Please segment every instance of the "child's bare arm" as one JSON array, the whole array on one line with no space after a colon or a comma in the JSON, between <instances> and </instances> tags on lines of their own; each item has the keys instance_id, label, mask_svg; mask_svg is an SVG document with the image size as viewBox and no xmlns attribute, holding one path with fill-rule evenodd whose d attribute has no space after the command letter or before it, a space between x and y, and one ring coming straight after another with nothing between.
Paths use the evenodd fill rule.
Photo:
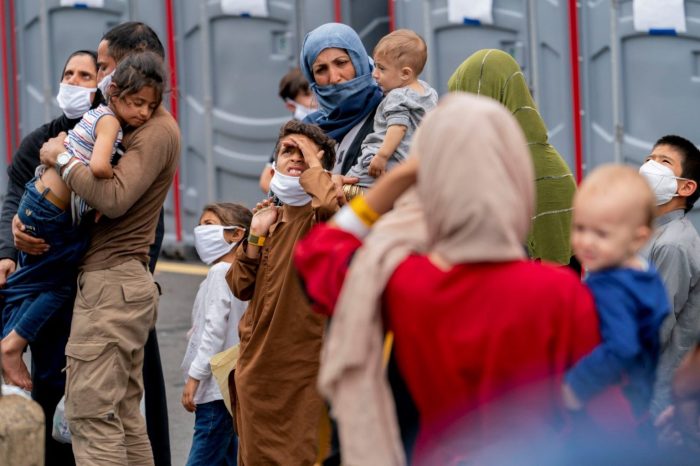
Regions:
<instances>
[{"instance_id":1,"label":"child's bare arm","mask_svg":"<svg viewBox=\"0 0 700 466\"><path fill-rule=\"evenodd\" d=\"M96 137L91 159L89 166L93 174L97 178L113 178L113 173L111 163L111 159L114 146L120 127L119 121L113 115L104 115L98 121L95 129Z\"/></svg>"},{"instance_id":2,"label":"child's bare arm","mask_svg":"<svg viewBox=\"0 0 700 466\"><path fill-rule=\"evenodd\" d=\"M403 125L393 125L388 127L383 143L375 155L370 163L368 174L376 178L385 172L387 162L397 149L399 146L407 131L407 127Z\"/></svg>"}]
</instances>

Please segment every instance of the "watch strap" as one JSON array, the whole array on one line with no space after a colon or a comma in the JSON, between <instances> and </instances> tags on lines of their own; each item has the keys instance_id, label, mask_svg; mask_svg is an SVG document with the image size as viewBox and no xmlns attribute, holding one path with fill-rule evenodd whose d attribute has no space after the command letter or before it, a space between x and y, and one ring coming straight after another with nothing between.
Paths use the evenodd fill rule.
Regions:
<instances>
[{"instance_id":1,"label":"watch strap","mask_svg":"<svg viewBox=\"0 0 700 466\"><path fill-rule=\"evenodd\" d=\"M264 245L266 238L265 236L258 236L251 233L250 233L247 240L248 244L255 245L259 247L261 247Z\"/></svg>"}]
</instances>

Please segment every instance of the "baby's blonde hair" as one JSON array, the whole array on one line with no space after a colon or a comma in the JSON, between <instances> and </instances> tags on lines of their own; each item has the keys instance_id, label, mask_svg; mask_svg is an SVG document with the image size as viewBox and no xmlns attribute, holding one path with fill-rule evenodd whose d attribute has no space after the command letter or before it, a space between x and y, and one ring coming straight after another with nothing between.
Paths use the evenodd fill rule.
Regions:
<instances>
[{"instance_id":1,"label":"baby's blonde hair","mask_svg":"<svg viewBox=\"0 0 700 466\"><path fill-rule=\"evenodd\" d=\"M408 67L412 69L416 77L421 73L427 60L427 47L424 40L414 31L407 29L398 29L383 37L377 44L374 49L373 55L376 57L385 57L394 62L400 67Z\"/></svg>"},{"instance_id":2,"label":"baby's blonde hair","mask_svg":"<svg viewBox=\"0 0 700 466\"><path fill-rule=\"evenodd\" d=\"M576 196L595 195L611 200L628 214L639 220L640 225L652 227L656 212L656 198L646 179L636 170L628 166L613 164L607 164L599 167L586 177L579 187Z\"/></svg>"}]
</instances>

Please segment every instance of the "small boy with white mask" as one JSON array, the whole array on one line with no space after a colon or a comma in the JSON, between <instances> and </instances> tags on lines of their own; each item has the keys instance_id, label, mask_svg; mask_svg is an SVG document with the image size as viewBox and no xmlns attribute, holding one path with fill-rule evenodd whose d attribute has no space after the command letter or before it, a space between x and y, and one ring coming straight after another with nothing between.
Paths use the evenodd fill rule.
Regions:
<instances>
[{"instance_id":1,"label":"small boy with white mask","mask_svg":"<svg viewBox=\"0 0 700 466\"><path fill-rule=\"evenodd\" d=\"M201 260L208 265L212 265L205 280L201 283L195 299L192 314L192 327L188 333L189 340L182 366L186 382L182 394L182 404L187 411L196 413L194 435L187 465L222 465L235 464L237 442L233 429L233 420L225 405L219 388L211 373L210 357L238 343L238 323L248 304L235 298L226 284L225 276L234 258L237 247L248 231L252 215L248 209L238 204L226 203L217 203L205 206L198 225L194 230L196 250Z\"/></svg>"},{"instance_id":2,"label":"small boy with white mask","mask_svg":"<svg viewBox=\"0 0 700 466\"><path fill-rule=\"evenodd\" d=\"M670 382L674 371L678 366L686 352L695 345L700 324L700 237L687 215L700 195L698 184L700 180L700 151L691 141L676 135L666 135L658 140L639 171L649 182L656 196L658 213L655 223L656 231L643 252L659 271L668 293L673 311L664 322L661 333L661 352L651 408L651 414L656 417L671 404Z\"/></svg>"},{"instance_id":3,"label":"small boy with white mask","mask_svg":"<svg viewBox=\"0 0 700 466\"><path fill-rule=\"evenodd\" d=\"M651 235L655 209L654 195L644 179L634 169L620 165L607 165L597 169L584 180L574 198L572 245L575 255L587 272L585 283L593 295L599 320L601 343L567 372L563 392L564 403L569 409L578 410L608 387L621 384L637 421L641 421L647 412L652 392L660 347L659 330L670 309L664 287L658 274L650 264L639 256L639 252Z\"/></svg>"},{"instance_id":4,"label":"small boy with white mask","mask_svg":"<svg viewBox=\"0 0 700 466\"><path fill-rule=\"evenodd\" d=\"M240 347L235 376L236 403L234 416L240 440L240 459L243 464L313 464L317 456L319 443L319 421L323 418L324 404L315 387L326 318L312 312L292 260L295 245L316 223L328 220L339 208L335 187L327 170L332 169L335 159L335 143L317 126L289 120L281 129L275 153L275 170L270 189L282 205L278 207L269 199L257 204L251 224L250 235L236 253L234 261L226 277L235 297L251 301L239 325Z\"/></svg>"}]
</instances>

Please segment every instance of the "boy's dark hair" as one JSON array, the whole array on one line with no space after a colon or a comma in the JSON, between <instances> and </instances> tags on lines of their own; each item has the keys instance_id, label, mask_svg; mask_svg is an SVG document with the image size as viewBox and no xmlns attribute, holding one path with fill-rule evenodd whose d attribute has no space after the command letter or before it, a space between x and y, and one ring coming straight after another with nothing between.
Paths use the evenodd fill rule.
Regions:
<instances>
[{"instance_id":1,"label":"boy's dark hair","mask_svg":"<svg viewBox=\"0 0 700 466\"><path fill-rule=\"evenodd\" d=\"M319 146L324 152L321 162L324 169L331 170L335 163L335 148L336 142L325 134L321 128L316 125L303 123L296 120L290 120L281 127L274 154L275 162L277 159L279 152L280 141L285 137L289 135L298 134L306 136Z\"/></svg>"},{"instance_id":2,"label":"boy's dark hair","mask_svg":"<svg viewBox=\"0 0 700 466\"><path fill-rule=\"evenodd\" d=\"M95 68L95 72L97 72L97 52L90 50L77 50L70 54L66 61L62 70L61 75L59 81L62 81L67 66L71 59L76 56L85 55L91 57Z\"/></svg>"},{"instance_id":3,"label":"boy's dark hair","mask_svg":"<svg viewBox=\"0 0 700 466\"><path fill-rule=\"evenodd\" d=\"M239 226L245 229L247 233L249 229L252 218L252 212L242 205L234 203L224 202L207 204L203 209L202 215L206 212L211 212L219 218L223 226Z\"/></svg>"},{"instance_id":4,"label":"boy's dark hair","mask_svg":"<svg viewBox=\"0 0 700 466\"><path fill-rule=\"evenodd\" d=\"M695 181L698 185L694 193L686 198L686 205L685 212L689 212L693 208L694 204L700 196L700 150L689 140L677 135L667 135L662 137L655 143L654 147L661 145L667 145L672 147L682 154L681 164L682 170L680 177Z\"/></svg>"},{"instance_id":5,"label":"boy's dark hair","mask_svg":"<svg viewBox=\"0 0 700 466\"><path fill-rule=\"evenodd\" d=\"M105 33L101 40L108 41L108 54L118 63L126 56L132 53L149 51L159 55L161 59L165 58L164 48L160 40L155 32L151 27L144 23L140 22L125 22L114 27Z\"/></svg>"},{"instance_id":6,"label":"boy's dark hair","mask_svg":"<svg viewBox=\"0 0 700 466\"><path fill-rule=\"evenodd\" d=\"M298 67L293 69L283 76L279 84L279 97L283 100L290 99L295 100L298 95L303 92L305 94L310 94L310 89L309 84Z\"/></svg>"},{"instance_id":7,"label":"boy's dark hair","mask_svg":"<svg viewBox=\"0 0 700 466\"><path fill-rule=\"evenodd\" d=\"M161 103L165 84L165 74L161 57L154 53L150 52L141 52L143 53L132 54L120 61L115 70L112 80L117 89L115 94L109 96L119 98L139 92L144 86L151 86L155 92L157 104Z\"/></svg>"}]
</instances>

